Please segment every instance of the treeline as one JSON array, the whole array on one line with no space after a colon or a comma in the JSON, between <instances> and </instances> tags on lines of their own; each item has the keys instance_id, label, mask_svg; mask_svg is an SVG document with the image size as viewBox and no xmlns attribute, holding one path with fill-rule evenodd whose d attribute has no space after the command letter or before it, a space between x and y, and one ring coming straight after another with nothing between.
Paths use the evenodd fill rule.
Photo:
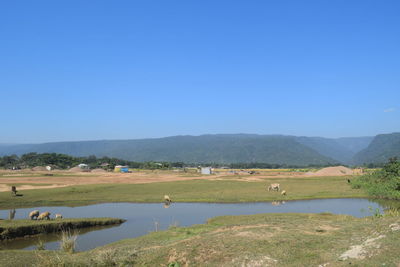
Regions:
<instances>
[{"instance_id":1,"label":"treeline","mask_svg":"<svg viewBox=\"0 0 400 267\"><path fill-rule=\"evenodd\" d=\"M32 152L21 156L13 155L0 157L0 168L7 169L18 169L31 168L39 166L51 166L52 168L63 169L74 167L82 163L88 165L90 169L101 168L111 170L117 165L123 165L139 169L166 169L192 167L205 166L209 166L215 168L248 169L268 169L291 168L318 167L325 167L330 165L317 165L299 166L283 164L255 163L234 163L230 164L210 163L191 163L191 164L180 162L137 162L124 160L116 158L91 156L85 157L74 157L66 154L50 153L36 153Z\"/></svg>"},{"instance_id":2,"label":"treeline","mask_svg":"<svg viewBox=\"0 0 400 267\"><path fill-rule=\"evenodd\" d=\"M382 168L375 171L359 177L352 180L352 188L361 188L365 190L372 196L381 198L396 199L400 199L400 163L397 158L391 158Z\"/></svg>"},{"instance_id":3,"label":"treeline","mask_svg":"<svg viewBox=\"0 0 400 267\"><path fill-rule=\"evenodd\" d=\"M183 163L153 162L134 162L115 158L91 156L85 157L75 157L63 154L53 153L44 153L40 154L36 153L29 153L21 156L13 155L0 157L0 168L9 169L20 169L31 168L39 166L51 166L52 168L63 169L71 168L83 163L88 165L90 169L101 168L112 170L117 165L125 165L131 168L156 169L167 169L175 167L183 167Z\"/></svg>"},{"instance_id":4,"label":"treeline","mask_svg":"<svg viewBox=\"0 0 400 267\"><path fill-rule=\"evenodd\" d=\"M278 164L260 163L254 162L256 163L235 163L229 164L229 167L233 169L284 169L305 168L321 168L330 166L334 166L331 164L311 164L304 166L284 164Z\"/></svg>"},{"instance_id":5,"label":"treeline","mask_svg":"<svg viewBox=\"0 0 400 267\"><path fill-rule=\"evenodd\" d=\"M372 169L377 168L382 168L384 167L386 163L365 163L359 166L362 166L360 167Z\"/></svg>"}]
</instances>

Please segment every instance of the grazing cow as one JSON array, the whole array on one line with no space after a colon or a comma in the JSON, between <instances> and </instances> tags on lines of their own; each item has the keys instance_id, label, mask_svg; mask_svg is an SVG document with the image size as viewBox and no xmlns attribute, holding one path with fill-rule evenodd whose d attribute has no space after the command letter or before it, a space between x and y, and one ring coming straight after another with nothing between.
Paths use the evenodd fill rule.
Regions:
<instances>
[{"instance_id":1,"label":"grazing cow","mask_svg":"<svg viewBox=\"0 0 400 267\"><path fill-rule=\"evenodd\" d=\"M167 203L171 203L172 202L171 198L167 195L164 195L164 202Z\"/></svg>"},{"instance_id":2,"label":"grazing cow","mask_svg":"<svg viewBox=\"0 0 400 267\"><path fill-rule=\"evenodd\" d=\"M63 218L62 214L55 214L55 219L62 219Z\"/></svg>"},{"instance_id":3,"label":"grazing cow","mask_svg":"<svg viewBox=\"0 0 400 267\"><path fill-rule=\"evenodd\" d=\"M286 195L286 191L284 189L281 193L281 195L287 196Z\"/></svg>"},{"instance_id":4,"label":"grazing cow","mask_svg":"<svg viewBox=\"0 0 400 267\"><path fill-rule=\"evenodd\" d=\"M11 189L11 193L13 196L17 196L17 193L16 186L12 186Z\"/></svg>"},{"instance_id":5,"label":"grazing cow","mask_svg":"<svg viewBox=\"0 0 400 267\"><path fill-rule=\"evenodd\" d=\"M31 211L29 214L29 216L31 220L39 218L38 217L40 212L38 211L40 210L33 210L35 211Z\"/></svg>"},{"instance_id":6,"label":"grazing cow","mask_svg":"<svg viewBox=\"0 0 400 267\"><path fill-rule=\"evenodd\" d=\"M50 220L50 215L51 213L47 211L42 213L37 217L37 220L43 220L45 219Z\"/></svg>"},{"instance_id":7,"label":"grazing cow","mask_svg":"<svg viewBox=\"0 0 400 267\"><path fill-rule=\"evenodd\" d=\"M269 188L268 186L268 191L280 191L280 184L276 183L272 183L274 184L270 184Z\"/></svg>"}]
</instances>

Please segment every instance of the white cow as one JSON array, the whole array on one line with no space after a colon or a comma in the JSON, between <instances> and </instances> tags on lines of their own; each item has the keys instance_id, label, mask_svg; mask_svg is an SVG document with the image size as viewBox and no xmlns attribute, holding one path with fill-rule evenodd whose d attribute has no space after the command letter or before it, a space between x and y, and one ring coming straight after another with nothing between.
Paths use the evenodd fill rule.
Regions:
<instances>
[{"instance_id":1,"label":"white cow","mask_svg":"<svg viewBox=\"0 0 400 267\"><path fill-rule=\"evenodd\" d=\"M167 203L171 203L172 202L171 198L167 195L164 195L164 202Z\"/></svg>"},{"instance_id":2,"label":"white cow","mask_svg":"<svg viewBox=\"0 0 400 267\"><path fill-rule=\"evenodd\" d=\"M269 188L268 186L268 191L280 191L280 184L276 183L272 183L274 184L270 184Z\"/></svg>"}]
</instances>

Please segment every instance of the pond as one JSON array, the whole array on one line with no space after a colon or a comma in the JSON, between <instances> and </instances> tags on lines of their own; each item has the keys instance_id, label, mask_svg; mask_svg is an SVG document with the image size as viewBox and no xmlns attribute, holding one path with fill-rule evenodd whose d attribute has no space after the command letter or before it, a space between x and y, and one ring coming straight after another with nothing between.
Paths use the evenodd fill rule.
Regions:
<instances>
[{"instance_id":1,"label":"pond","mask_svg":"<svg viewBox=\"0 0 400 267\"><path fill-rule=\"evenodd\" d=\"M26 209L16 209L14 215L15 219L27 218L28 213L35 209L42 211L50 211L53 215L60 212L65 218L110 217L121 218L128 221L118 226L98 227L79 230L79 235L77 239L77 250L82 251L90 249L123 239L138 237L153 231L167 229L171 226L189 226L195 224L203 224L210 218L225 215L248 215L262 213L315 213L328 212L336 214L345 214L357 217L363 217L372 215L370 209L383 211L382 205L367 199L318 199L309 200L278 202L234 203L230 204L214 203L172 203L169 207L165 207L163 203L108 203L77 207L38 207ZM25 249L30 250L35 249L39 239L44 242L46 249L51 250L59 249L60 234L50 234L27 238L6 242L0 242L0 249ZM7 219L13 211L5 210L0 210L0 218Z\"/></svg>"}]
</instances>

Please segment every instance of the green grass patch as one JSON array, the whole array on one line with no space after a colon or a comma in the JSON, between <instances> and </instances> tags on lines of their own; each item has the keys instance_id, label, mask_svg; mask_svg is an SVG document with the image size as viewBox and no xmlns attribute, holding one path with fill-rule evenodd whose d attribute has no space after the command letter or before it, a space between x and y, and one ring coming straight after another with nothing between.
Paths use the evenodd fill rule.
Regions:
<instances>
[{"instance_id":1,"label":"green grass patch","mask_svg":"<svg viewBox=\"0 0 400 267\"><path fill-rule=\"evenodd\" d=\"M24 196L14 197L8 192L0 192L0 208L10 208L44 206L74 206L110 202L162 202L165 194L169 195L174 202L219 202L223 203L244 202L258 202L265 201L311 199L326 198L348 198L367 197L366 193L359 189L352 189L347 182L347 177L304 177L302 178L271 178L261 182L249 182L226 180L202 180L202 179L186 181L140 184L105 184L74 186L60 188L25 190L19 191ZM278 192L268 192L267 187L271 183L280 183L281 189L286 191L287 195L283 196Z\"/></svg>"},{"instance_id":2,"label":"green grass patch","mask_svg":"<svg viewBox=\"0 0 400 267\"><path fill-rule=\"evenodd\" d=\"M173 263L177 263L182 266L324 266L397 266L400 262L400 242L399 217L370 217L359 219L350 216L323 214L266 214L235 216L224 216L211 219L205 224L181 228L177 226L166 231L154 232L138 238L122 240L90 251L71 254L60 251L0 251L0 256L3 260L0 265L5 266L25 266L26 264L40 266L167 266ZM341 256L347 251L351 250L354 246L358 246L362 249L362 253L355 257L345 258Z\"/></svg>"}]
</instances>

